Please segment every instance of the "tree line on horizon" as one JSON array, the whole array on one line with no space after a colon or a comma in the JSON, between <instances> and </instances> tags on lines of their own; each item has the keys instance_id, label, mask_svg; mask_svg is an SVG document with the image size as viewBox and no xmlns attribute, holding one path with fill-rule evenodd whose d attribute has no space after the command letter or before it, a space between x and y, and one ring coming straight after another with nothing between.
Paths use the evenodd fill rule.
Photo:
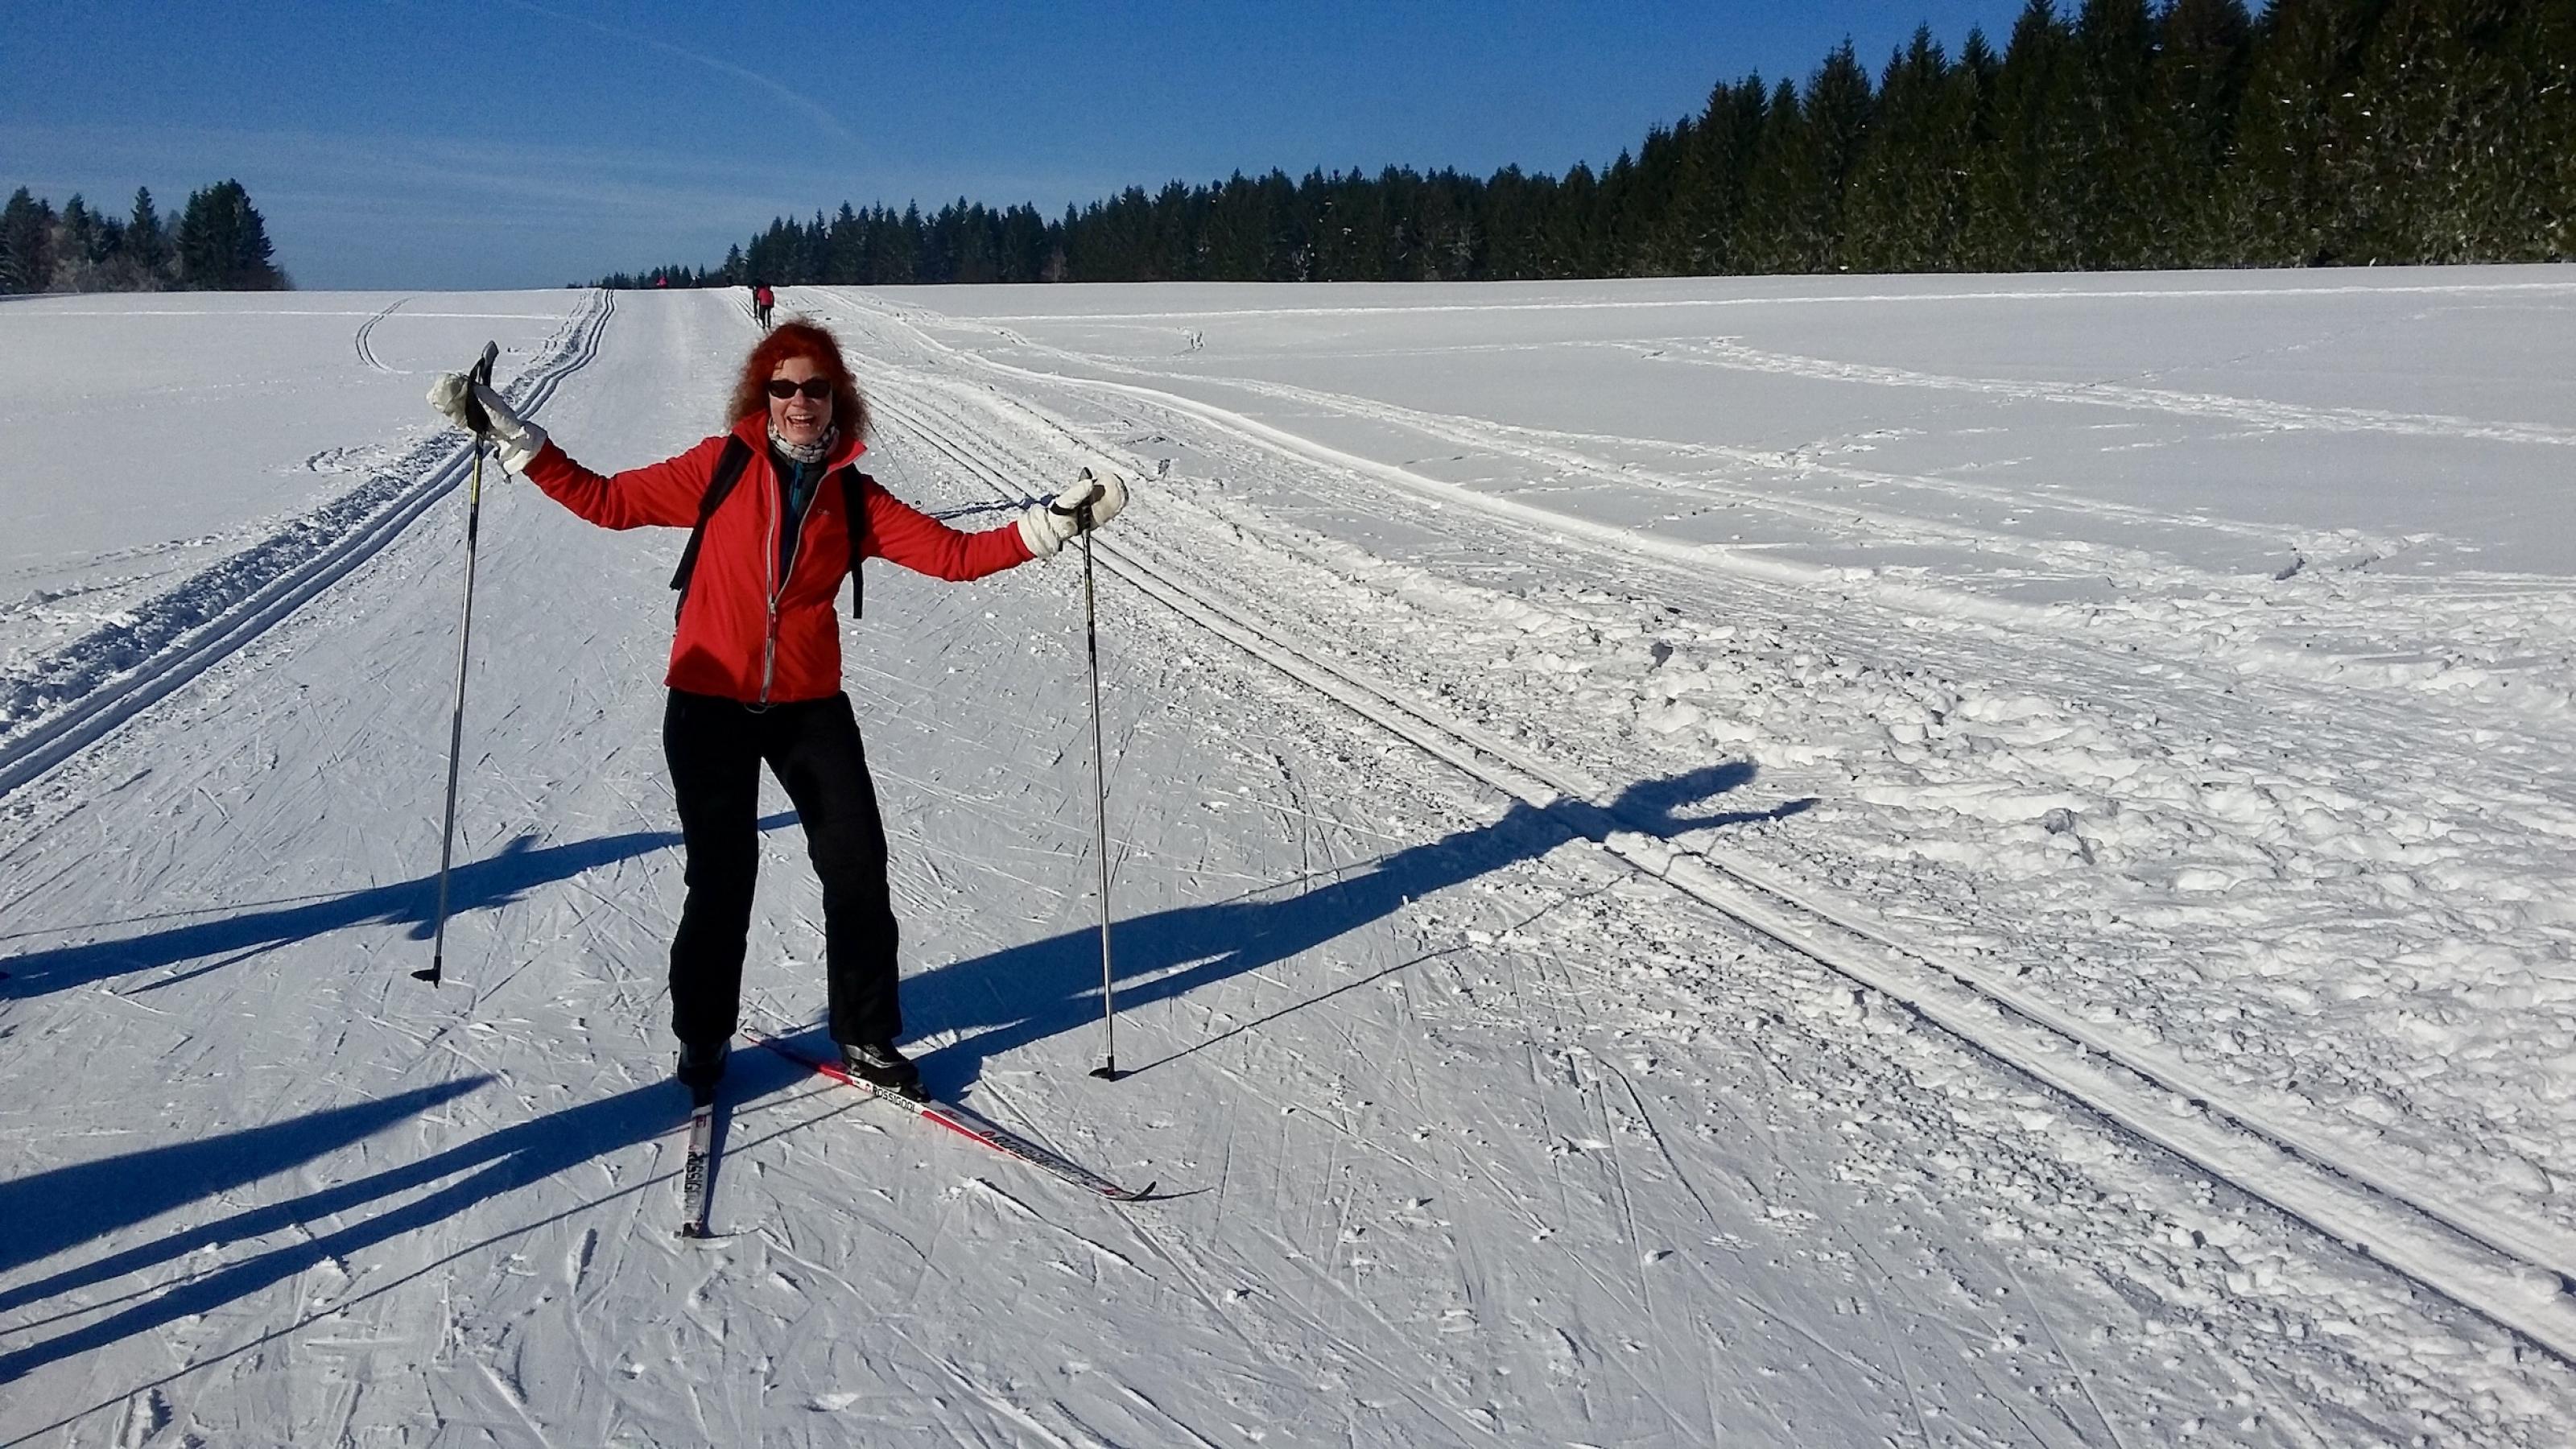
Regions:
<instances>
[{"instance_id":1,"label":"tree line on horizon","mask_svg":"<svg viewBox=\"0 0 2576 1449\"><path fill-rule=\"evenodd\" d=\"M2566 0L2275 0L2256 17L2242 0L2083 0L2066 16L2049 0L2028 0L2000 53L1975 29L1952 56L1923 26L1872 75L1847 39L1799 84L1751 77L1717 85L1700 112L1660 126L1600 173L1580 163L1559 177L1507 167L1484 180L1449 170L1318 171L1129 190L1049 220L1028 204L996 209L961 198L932 213L881 205L772 222L713 269L676 265L601 278L604 286L1132 281L1433 281L1817 272L2020 271L2541 261L2576 257L2576 5Z\"/></svg>"},{"instance_id":2,"label":"tree line on horizon","mask_svg":"<svg viewBox=\"0 0 2576 1449\"><path fill-rule=\"evenodd\" d=\"M0 293L150 292L168 290L284 290L293 283L275 263L264 219L239 181L229 179L193 192L175 219L164 219L148 188L140 188L123 218L92 208L76 193L59 210L20 186L0 209Z\"/></svg>"}]
</instances>

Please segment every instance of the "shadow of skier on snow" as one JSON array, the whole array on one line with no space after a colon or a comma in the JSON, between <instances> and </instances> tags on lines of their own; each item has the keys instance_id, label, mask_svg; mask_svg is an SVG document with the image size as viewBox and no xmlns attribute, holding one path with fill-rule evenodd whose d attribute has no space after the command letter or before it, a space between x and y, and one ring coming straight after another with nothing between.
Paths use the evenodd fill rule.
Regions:
<instances>
[{"instance_id":1,"label":"shadow of skier on snow","mask_svg":"<svg viewBox=\"0 0 2576 1449\"><path fill-rule=\"evenodd\" d=\"M671 1133L686 1099L675 1086L659 1082L492 1130L470 1128L456 1145L355 1179L193 1226L0 1291L1 1313L207 1252L231 1259L52 1338L0 1352L0 1385L40 1367L221 1308L311 1269L460 1215L480 1204ZM0 1271L31 1263L167 1211L303 1166L476 1090L496 1079L478 1076L277 1123L68 1167L0 1184L0 1215L14 1230L0 1240ZM811 1082L810 1072L754 1051L738 1055L725 1092L729 1110ZM628 1180L603 1198L550 1212L537 1222L504 1228L460 1250L467 1251L671 1179L678 1164L666 1160L657 1172ZM292 1239L236 1259L238 1249L279 1233ZM387 1201L462 1173L467 1175L396 1206Z\"/></svg>"},{"instance_id":2,"label":"shadow of skier on snow","mask_svg":"<svg viewBox=\"0 0 2576 1449\"><path fill-rule=\"evenodd\" d=\"M156 990L334 931L363 926L410 926L409 937L426 941L432 932L438 878L432 873L412 880L269 910L242 913L115 940L60 947L0 957L0 999L21 999L73 989L115 976L192 962L191 969L128 990ZM532 834L519 835L491 857L458 865L451 873L451 916L512 905L534 890L606 866L679 846L677 831L635 832L538 848ZM796 822L792 811L762 817L759 827L768 832Z\"/></svg>"},{"instance_id":3,"label":"shadow of skier on snow","mask_svg":"<svg viewBox=\"0 0 2576 1449\"><path fill-rule=\"evenodd\" d=\"M224 1254L278 1234L293 1238L193 1274L48 1339L0 1352L0 1381L217 1309L310 1270L457 1216L494 1199L670 1133L680 1099L664 1082L466 1137L452 1147L283 1201L250 1208L0 1290L2 1313L203 1253ZM1516 803L1501 819L1403 850L1291 897L1173 908L1118 924L1121 1007L1161 1001L1311 950L1419 899L1579 839L1625 830L1667 838L1690 830L1785 818L1817 802L1796 799L1769 809L1682 817L1681 811L1754 779L1752 765L1734 762L1631 786L1607 808L1566 800L1542 808ZM479 1076L202 1140L188 1141L0 1182L0 1272L35 1263L163 1214L314 1163L492 1081ZM1099 1020L1097 937L1087 928L935 969L908 983L917 1021L980 1029L922 1058L933 1088L953 1092L995 1055ZM434 876L309 905L182 927L124 941L25 955L9 964L37 963L12 994L59 990L110 974L233 952L237 958L356 924L426 924ZM458 909L493 908L538 886L675 843L669 833L639 833L538 850L526 841L456 872ZM805 1069L765 1052L736 1053L726 1096L736 1106L811 1082ZM592 1201L502 1229L458 1251L470 1251L597 1205ZM1218 1035L1233 1035L1363 983L1345 982ZM120 1302L112 1298L17 1327L15 1334ZM452 1254L358 1295L372 1297L454 1258ZM667 1180L669 1171L627 1182L607 1195L616 1198ZM768 830L794 819L784 813L761 821Z\"/></svg>"},{"instance_id":4,"label":"shadow of skier on snow","mask_svg":"<svg viewBox=\"0 0 2576 1449\"><path fill-rule=\"evenodd\" d=\"M479 1088L491 1079L477 1076L230 1133L48 1170L0 1182L0 1218L10 1229L0 1236L0 1273L29 1264L200 1199L216 1196L273 1174L294 1169ZM0 1290L0 1312L35 1297L26 1288Z\"/></svg>"},{"instance_id":5,"label":"shadow of skier on snow","mask_svg":"<svg viewBox=\"0 0 2576 1449\"><path fill-rule=\"evenodd\" d=\"M1119 921L1112 928L1119 1009L1164 1001L1312 950L1425 897L1521 861L1536 859L1572 839L1605 840L1613 830L1670 838L1689 831L1787 818L1818 803L1800 798L1766 809L1681 817L1682 810L1751 782L1757 771L1749 762L1727 762L1668 779L1634 783L1607 807L1566 799L1541 808L1517 801L1499 820L1396 852L1293 896L1179 907ZM906 981L907 1017L919 1027L964 1030L962 1038L920 1056L927 1086L951 1094L978 1076L986 1060L1059 1033L1096 1026L1100 1019L1100 959L1096 929L1084 928L931 970ZM1363 984L1343 982L1313 1000Z\"/></svg>"}]
</instances>

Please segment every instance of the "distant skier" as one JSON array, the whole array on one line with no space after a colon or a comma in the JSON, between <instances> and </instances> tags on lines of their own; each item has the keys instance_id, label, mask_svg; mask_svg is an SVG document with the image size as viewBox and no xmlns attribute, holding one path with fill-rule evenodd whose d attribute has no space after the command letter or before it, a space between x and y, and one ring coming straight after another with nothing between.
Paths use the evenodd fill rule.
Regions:
<instances>
[{"instance_id":1,"label":"distant skier","mask_svg":"<svg viewBox=\"0 0 2576 1449\"><path fill-rule=\"evenodd\" d=\"M775 293L766 282L755 281L752 288L752 297L756 322L765 332L772 327L772 311L775 301Z\"/></svg>"},{"instance_id":2,"label":"distant skier","mask_svg":"<svg viewBox=\"0 0 2576 1449\"><path fill-rule=\"evenodd\" d=\"M681 591L663 732L685 849L687 894L671 949L669 979L681 1081L703 1096L723 1073L737 1014L758 857L758 774L766 762L795 805L823 891L829 1029L853 1075L905 1094L919 1094L919 1071L899 1050L897 925L891 908L884 832L851 703L843 689L835 593L848 575L857 612L857 561L873 555L940 579L968 581L1042 557L1124 508L1125 481L1097 467L1051 502L1030 504L1012 524L968 534L900 502L855 467L869 429L869 412L831 332L793 320L773 329L749 352L728 405L729 428L664 461L604 477L584 468L489 389L449 373L432 386L430 403L469 428L469 397L488 415L500 462L579 515L606 528L696 527L672 585Z\"/></svg>"}]
</instances>

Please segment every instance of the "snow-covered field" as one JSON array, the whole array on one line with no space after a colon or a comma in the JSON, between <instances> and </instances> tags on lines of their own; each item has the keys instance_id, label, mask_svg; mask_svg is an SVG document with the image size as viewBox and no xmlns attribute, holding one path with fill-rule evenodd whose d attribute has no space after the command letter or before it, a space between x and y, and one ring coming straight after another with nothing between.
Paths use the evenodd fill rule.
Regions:
<instances>
[{"instance_id":1,"label":"snow-covered field","mask_svg":"<svg viewBox=\"0 0 2576 1449\"><path fill-rule=\"evenodd\" d=\"M428 377L493 339L503 347L503 377L528 360L586 299L572 292L486 294L161 294L10 298L0 313L0 445L8 461L0 537L0 668L14 668L276 530L284 522L387 470L436 429L418 405Z\"/></svg>"},{"instance_id":2,"label":"snow-covered field","mask_svg":"<svg viewBox=\"0 0 2576 1449\"><path fill-rule=\"evenodd\" d=\"M2560 1443L2576 1403L2576 710L2576 274L2507 269L2126 277L1729 280L1496 287L789 290L849 341L880 411L879 478L970 527L1100 451L1151 480L1101 545L1123 1082L1087 1078L1101 1051L1078 565L1067 557L967 587L873 573L849 673L893 833L915 1043L932 1086L1166 1199L1111 1207L756 1053L737 1059L712 1244L676 1242L678 1117L657 979L681 869L656 738L674 536L596 532L515 482L486 491L452 986L423 989L462 562L461 447L417 406L424 376L498 337L518 395L595 467L649 461L708 433L752 329L735 295L557 294L12 301L0 324L0 1186L0 1441L46 1443ZM780 799L747 992L763 1022L819 1039L819 897Z\"/></svg>"}]
</instances>

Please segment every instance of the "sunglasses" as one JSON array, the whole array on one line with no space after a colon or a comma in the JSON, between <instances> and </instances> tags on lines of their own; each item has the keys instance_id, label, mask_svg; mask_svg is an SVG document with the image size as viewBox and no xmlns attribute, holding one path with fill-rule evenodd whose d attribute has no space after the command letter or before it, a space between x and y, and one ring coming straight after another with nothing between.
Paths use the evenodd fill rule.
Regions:
<instances>
[{"instance_id":1,"label":"sunglasses","mask_svg":"<svg viewBox=\"0 0 2576 1449\"><path fill-rule=\"evenodd\" d=\"M800 384L786 379L772 379L766 385L766 391L771 398L785 400L801 392L806 398L813 400L824 400L832 396L833 386L830 380L818 377L807 380Z\"/></svg>"}]
</instances>

